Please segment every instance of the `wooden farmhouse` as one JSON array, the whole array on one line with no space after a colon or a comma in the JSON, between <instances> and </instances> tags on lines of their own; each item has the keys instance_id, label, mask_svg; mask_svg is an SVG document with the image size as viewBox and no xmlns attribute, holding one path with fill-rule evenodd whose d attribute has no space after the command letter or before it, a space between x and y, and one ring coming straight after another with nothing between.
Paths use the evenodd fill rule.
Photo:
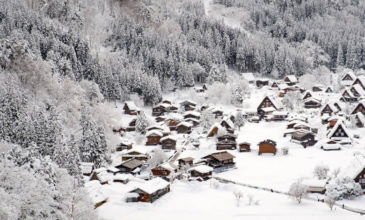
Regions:
<instances>
[{"instance_id":1,"label":"wooden farmhouse","mask_svg":"<svg viewBox=\"0 0 365 220\"><path fill-rule=\"evenodd\" d=\"M241 74L244 79L247 80L248 83L250 84L254 84L255 82L255 77L252 72L246 72L248 73L243 73Z\"/></svg>"},{"instance_id":2,"label":"wooden farmhouse","mask_svg":"<svg viewBox=\"0 0 365 220\"><path fill-rule=\"evenodd\" d=\"M164 150L176 150L176 142L177 142L176 138L175 138L171 136L167 136L160 139L161 144L161 148Z\"/></svg>"},{"instance_id":3,"label":"wooden farmhouse","mask_svg":"<svg viewBox=\"0 0 365 220\"><path fill-rule=\"evenodd\" d=\"M327 103L321 111L321 116L325 115L325 114L330 116L338 111L338 109L332 104L328 103L328 105Z\"/></svg>"},{"instance_id":4,"label":"wooden farmhouse","mask_svg":"<svg viewBox=\"0 0 365 220\"><path fill-rule=\"evenodd\" d=\"M344 81L349 81L353 82L356 78L353 72L351 71L350 71L346 73L342 76L341 80Z\"/></svg>"},{"instance_id":5,"label":"wooden farmhouse","mask_svg":"<svg viewBox=\"0 0 365 220\"><path fill-rule=\"evenodd\" d=\"M80 165L81 173L85 176L90 176L95 168L94 165L94 163L86 162L81 162Z\"/></svg>"},{"instance_id":6,"label":"wooden farmhouse","mask_svg":"<svg viewBox=\"0 0 365 220\"><path fill-rule=\"evenodd\" d=\"M172 105L172 102L170 100L164 99L164 101L163 99L161 103L165 104Z\"/></svg>"},{"instance_id":7,"label":"wooden farmhouse","mask_svg":"<svg viewBox=\"0 0 365 220\"><path fill-rule=\"evenodd\" d=\"M228 133L225 134L217 137L217 141L218 139L216 146L217 150L235 150L237 147L236 140L236 136L232 134Z\"/></svg>"},{"instance_id":8,"label":"wooden farmhouse","mask_svg":"<svg viewBox=\"0 0 365 220\"><path fill-rule=\"evenodd\" d=\"M272 117L269 117L265 120L268 121L284 121L286 120L288 116L288 112L280 111L274 111L271 116Z\"/></svg>"},{"instance_id":9,"label":"wooden farmhouse","mask_svg":"<svg viewBox=\"0 0 365 220\"><path fill-rule=\"evenodd\" d=\"M135 131L136 123L137 119L135 118L133 119L129 122L127 129L126 127L126 131Z\"/></svg>"},{"instance_id":10,"label":"wooden farmhouse","mask_svg":"<svg viewBox=\"0 0 365 220\"><path fill-rule=\"evenodd\" d=\"M279 88L278 83L279 82L273 82L271 86L271 88Z\"/></svg>"},{"instance_id":11,"label":"wooden farmhouse","mask_svg":"<svg viewBox=\"0 0 365 220\"><path fill-rule=\"evenodd\" d=\"M192 130L192 126L191 123L187 122L181 122L176 126L177 132L177 133L182 134L190 134Z\"/></svg>"},{"instance_id":12,"label":"wooden farmhouse","mask_svg":"<svg viewBox=\"0 0 365 220\"><path fill-rule=\"evenodd\" d=\"M177 126L181 121L180 119L176 118L170 118L165 121L170 130L171 131L175 131L177 130Z\"/></svg>"},{"instance_id":13,"label":"wooden farmhouse","mask_svg":"<svg viewBox=\"0 0 365 220\"><path fill-rule=\"evenodd\" d=\"M129 174L126 174L118 173L114 175L112 179L113 179L113 182L127 184L132 177L133 179L133 175Z\"/></svg>"},{"instance_id":14,"label":"wooden farmhouse","mask_svg":"<svg viewBox=\"0 0 365 220\"><path fill-rule=\"evenodd\" d=\"M134 158L127 160L116 166L114 167L118 169L117 173L126 173L135 174L140 173L142 166L143 165L141 161Z\"/></svg>"},{"instance_id":15,"label":"wooden farmhouse","mask_svg":"<svg viewBox=\"0 0 365 220\"><path fill-rule=\"evenodd\" d=\"M346 167L342 171L339 175L344 177L348 177L352 179L353 179L357 184L358 182L363 190L364 195L365 193L365 159L361 156L357 155L351 160L350 164Z\"/></svg>"},{"instance_id":16,"label":"wooden farmhouse","mask_svg":"<svg viewBox=\"0 0 365 220\"><path fill-rule=\"evenodd\" d=\"M185 121L190 123L195 127L199 125L200 124L200 120L193 118L187 118L189 119L185 119Z\"/></svg>"},{"instance_id":17,"label":"wooden farmhouse","mask_svg":"<svg viewBox=\"0 0 365 220\"><path fill-rule=\"evenodd\" d=\"M109 198L106 196L102 194L98 194L92 197L91 198L94 205L94 209L96 209L101 206L107 202L108 202Z\"/></svg>"},{"instance_id":18,"label":"wooden farmhouse","mask_svg":"<svg viewBox=\"0 0 365 220\"><path fill-rule=\"evenodd\" d=\"M308 98L304 103L304 108L308 109L312 109L321 108L322 104L321 106L321 101L317 99L313 98Z\"/></svg>"},{"instance_id":19,"label":"wooden farmhouse","mask_svg":"<svg viewBox=\"0 0 365 220\"><path fill-rule=\"evenodd\" d=\"M307 90L304 94L302 99L304 100L309 98L313 97L313 95L311 91L309 90Z\"/></svg>"},{"instance_id":20,"label":"wooden farmhouse","mask_svg":"<svg viewBox=\"0 0 365 220\"><path fill-rule=\"evenodd\" d=\"M357 112L359 113L356 113L354 117L355 117L356 122L356 126L359 128L361 128L365 127L365 117L361 112Z\"/></svg>"},{"instance_id":21,"label":"wooden farmhouse","mask_svg":"<svg viewBox=\"0 0 365 220\"><path fill-rule=\"evenodd\" d=\"M302 182L303 185L306 186L308 194L309 193L315 193L324 194L326 190L327 179L322 180L316 179L304 179Z\"/></svg>"},{"instance_id":22,"label":"wooden farmhouse","mask_svg":"<svg viewBox=\"0 0 365 220\"><path fill-rule=\"evenodd\" d=\"M99 181L101 185L107 184L111 178L110 174L108 173L106 168L97 168L99 169L95 169L92 173L90 177L90 181L95 180Z\"/></svg>"},{"instance_id":23,"label":"wooden farmhouse","mask_svg":"<svg viewBox=\"0 0 365 220\"><path fill-rule=\"evenodd\" d=\"M269 80L267 79L257 79L256 81L256 85L259 89L260 88L264 86L268 86L269 84Z\"/></svg>"},{"instance_id":24,"label":"wooden farmhouse","mask_svg":"<svg viewBox=\"0 0 365 220\"><path fill-rule=\"evenodd\" d=\"M215 115L216 120L218 118L224 117L223 116L224 111L223 113L223 111L219 109L216 109L211 112Z\"/></svg>"},{"instance_id":25,"label":"wooden farmhouse","mask_svg":"<svg viewBox=\"0 0 365 220\"><path fill-rule=\"evenodd\" d=\"M132 149L133 145L131 141L130 143L130 141L126 139L122 139L120 143L116 148L116 151L128 150Z\"/></svg>"},{"instance_id":26,"label":"wooden farmhouse","mask_svg":"<svg viewBox=\"0 0 365 220\"><path fill-rule=\"evenodd\" d=\"M276 146L276 142L269 139L265 140L259 143L259 152L258 154L260 155L264 153L271 153L275 155L276 155L277 150Z\"/></svg>"},{"instance_id":27,"label":"wooden farmhouse","mask_svg":"<svg viewBox=\"0 0 365 220\"><path fill-rule=\"evenodd\" d=\"M183 116L185 120L186 119L191 119L189 118L193 119L200 120L200 113L195 111L188 111L186 112L185 112Z\"/></svg>"},{"instance_id":28,"label":"wooden farmhouse","mask_svg":"<svg viewBox=\"0 0 365 220\"><path fill-rule=\"evenodd\" d=\"M146 135L147 139L146 145L149 146L154 145L158 145L160 144L160 140L163 136L162 132L161 132L157 130L150 130L152 131L148 131Z\"/></svg>"},{"instance_id":29,"label":"wooden farmhouse","mask_svg":"<svg viewBox=\"0 0 365 220\"><path fill-rule=\"evenodd\" d=\"M346 89L342 94L342 96L340 100L346 102L351 102L349 103L357 102L358 100L358 98L350 91L352 90Z\"/></svg>"},{"instance_id":30,"label":"wooden farmhouse","mask_svg":"<svg viewBox=\"0 0 365 220\"><path fill-rule=\"evenodd\" d=\"M285 83L290 86L296 85L298 81L295 75L289 75L285 77L284 80Z\"/></svg>"},{"instance_id":31,"label":"wooden farmhouse","mask_svg":"<svg viewBox=\"0 0 365 220\"><path fill-rule=\"evenodd\" d=\"M268 96L266 96L261 102L257 108L257 114L261 116L269 115L270 114L276 110L282 109L280 108L282 107L278 105L274 99Z\"/></svg>"},{"instance_id":32,"label":"wooden farmhouse","mask_svg":"<svg viewBox=\"0 0 365 220\"><path fill-rule=\"evenodd\" d=\"M170 184L166 181L161 178L157 178L159 177L153 179L137 185L134 189L130 191L127 197L126 201L129 202L148 202L152 203L167 193L170 192Z\"/></svg>"},{"instance_id":33,"label":"wooden farmhouse","mask_svg":"<svg viewBox=\"0 0 365 220\"><path fill-rule=\"evenodd\" d=\"M165 179L169 180L172 175L176 173L177 173L178 169L178 165L177 167L175 164L167 162L164 163L152 169L151 170L151 171L154 176L163 177Z\"/></svg>"},{"instance_id":34,"label":"wooden farmhouse","mask_svg":"<svg viewBox=\"0 0 365 220\"><path fill-rule=\"evenodd\" d=\"M358 104L352 112L351 114L356 114L360 112L361 113L364 115L365 115L365 101L361 101L363 102L359 102Z\"/></svg>"},{"instance_id":35,"label":"wooden farmhouse","mask_svg":"<svg viewBox=\"0 0 365 220\"><path fill-rule=\"evenodd\" d=\"M212 167L205 165L198 165L198 166L190 168L188 171L191 177L198 180L199 181L204 181L210 179L212 175L213 169Z\"/></svg>"},{"instance_id":36,"label":"wooden farmhouse","mask_svg":"<svg viewBox=\"0 0 365 220\"><path fill-rule=\"evenodd\" d=\"M354 81L353 85L356 85L357 84L361 86L364 91L365 89L365 76L363 75L361 76L360 76Z\"/></svg>"},{"instance_id":37,"label":"wooden farmhouse","mask_svg":"<svg viewBox=\"0 0 365 220\"><path fill-rule=\"evenodd\" d=\"M194 158L190 157L184 157L186 158L181 158L178 160L179 168L185 167L186 166L190 167L194 165L193 164Z\"/></svg>"},{"instance_id":38,"label":"wooden farmhouse","mask_svg":"<svg viewBox=\"0 0 365 220\"><path fill-rule=\"evenodd\" d=\"M169 106L169 104L161 103L157 105L152 108L152 116L161 116L165 114L165 113L169 111L170 104Z\"/></svg>"},{"instance_id":39,"label":"wooden farmhouse","mask_svg":"<svg viewBox=\"0 0 365 220\"><path fill-rule=\"evenodd\" d=\"M312 91L315 92L323 92L324 89L322 85L315 85L312 87Z\"/></svg>"},{"instance_id":40,"label":"wooden farmhouse","mask_svg":"<svg viewBox=\"0 0 365 220\"><path fill-rule=\"evenodd\" d=\"M364 97L365 95L365 90L358 84L353 85L350 89L350 90L355 97Z\"/></svg>"},{"instance_id":41,"label":"wooden farmhouse","mask_svg":"<svg viewBox=\"0 0 365 220\"><path fill-rule=\"evenodd\" d=\"M183 111L194 111L196 107L196 103L188 100L184 101L180 103L180 107L181 107Z\"/></svg>"},{"instance_id":42,"label":"wooden farmhouse","mask_svg":"<svg viewBox=\"0 0 365 220\"><path fill-rule=\"evenodd\" d=\"M155 120L157 123L162 122L164 122L166 119L166 117L162 116L157 116L155 119Z\"/></svg>"},{"instance_id":43,"label":"wooden farmhouse","mask_svg":"<svg viewBox=\"0 0 365 220\"><path fill-rule=\"evenodd\" d=\"M348 133L347 129L342 122L342 120L338 120L336 124L330 131L327 136L329 139L334 140L340 140L350 138L349 131Z\"/></svg>"},{"instance_id":44,"label":"wooden farmhouse","mask_svg":"<svg viewBox=\"0 0 365 220\"><path fill-rule=\"evenodd\" d=\"M135 115L139 114L140 111L134 103L135 102L128 101L126 102L125 103L125 104L123 108L125 114L131 115Z\"/></svg>"},{"instance_id":45,"label":"wooden farmhouse","mask_svg":"<svg viewBox=\"0 0 365 220\"><path fill-rule=\"evenodd\" d=\"M238 144L239 146L239 152L250 152L251 150L250 145L251 147L251 144L247 142L242 142Z\"/></svg>"},{"instance_id":46,"label":"wooden farmhouse","mask_svg":"<svg viewBox=\"0 0 365 220\"><path fill-rule=\"evenodd\" d=\"M235 165L235 163L233 159L235 158L233 155L225 151L221 152L219 152L213 153L202 158L203 160L204 158L207 164L207 165L213 168L214 168L214 170L218 171L234 167Z\"/></svg>"},{"instance_id":47,"label":"wooden farmhouse","mask_svg":"<svg viewBox=\"0 0 365 220\"><path fill-rule=\"evenodd\" d=\"M142 161L147 161L149 158L148 154L147 154L145 149L143 148L139 148L135 149L133 148L130 150L126 151L126 153L122 154L122 161L125 161L133 158Z\"/></svg>"},{"instance_id":48,"label":"wooden farmhouse","mask_svg":"<svg viewBox=\"0 0 365 220\"><path fill-rule=\"evenodd\" d=\"M313 133L309 132L299 131L293 132L291 138L293 142L301 144L304 148L315 145L317 141L315 139L315 135Z\"/></svg>"},{"instance_id":49,"label":"wooden farmhouse","mask_svg":"<svg viewBox=\"0 0 365 220\"><path fill-rule=\"evenodd\" d=\"M325 89L325 93L333 93L333 88L329 86Z\"/></svg>"},{"instance_id":50,"label":"wooden farmhouse","mask_svg":"<svg viewBox=\"0 0 365 220\"><path fill-rule=\"evenodd\" d=\"M233 134L234 128L234 124L232 120L230 118L226 117L224 118L223 118L220 124L223 127L228 131L232 132Z\"/></svg>"}]
</instances>

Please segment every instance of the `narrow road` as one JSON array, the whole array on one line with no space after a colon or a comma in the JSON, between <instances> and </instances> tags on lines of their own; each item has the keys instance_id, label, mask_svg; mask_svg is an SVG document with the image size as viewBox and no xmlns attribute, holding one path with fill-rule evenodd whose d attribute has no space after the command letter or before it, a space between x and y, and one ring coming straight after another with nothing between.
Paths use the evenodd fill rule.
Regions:
<instances>
[{"instance_id":1,"label":"narrow road","mask_svg":"<svg viewBox=\"0 0 365 220\"><path fill-rule=\"evenodd\" d=\"M245 187L259 190L263 191L267 191L273 193L280 194L288 196L290 196L288 192L285 192L272 189L264 187L260 187L249 184L241 183L223 178L217 177L212 177L220 182L225 183L230 183L241 186ZM336 201L335 206L351 212L357 213L361 215L365 215L365 210L356 208L350 207L344 204L341 204L337 202ZM322 200L313 198L302 198L305 200L323 203L327 202L323 199Z\"/></svg>"}]
</instances>

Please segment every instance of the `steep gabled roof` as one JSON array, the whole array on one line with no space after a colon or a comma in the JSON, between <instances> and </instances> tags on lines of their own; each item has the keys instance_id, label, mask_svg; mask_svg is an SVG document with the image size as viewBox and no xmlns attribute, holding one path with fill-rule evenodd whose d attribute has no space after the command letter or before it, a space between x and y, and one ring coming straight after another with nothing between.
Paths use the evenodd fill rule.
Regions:
<instances>
[{"instance_id":1,"label":"steep gabled roof","mask_svg":"<svg viewBox=\"0 0 365 220\"><path fill-rule=\"evenodd\" d=\"M328 138L334 137L333 136L337 130L342 128L342 129L345 133L347 137L350 137L350 134L347 129L343 123L343 122L340 118L336 123L335 125L330 131L327 136L328 136Z\"/></svg>"}]
</instances>

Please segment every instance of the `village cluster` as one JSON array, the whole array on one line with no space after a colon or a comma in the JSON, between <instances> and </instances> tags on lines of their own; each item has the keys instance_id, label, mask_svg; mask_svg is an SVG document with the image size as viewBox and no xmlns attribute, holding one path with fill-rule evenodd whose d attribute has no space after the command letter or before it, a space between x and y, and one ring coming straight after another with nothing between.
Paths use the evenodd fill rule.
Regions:
<instances>
[{"instance_id":1,"label":"village cluster","mask_svg":"<svg viewBox=\"0 0 365 220\"><path fill-rule=\"evenodd\" d=\"M123 107L124 113L123 117L124 127L113 128L116 135L120 135L121 141L116 148L114 166L95 169L91 163L82 163L83 173L87 179L102 185L109 184L122 184L125 189L125 198L120 198L127 202L153 202L170 191L170 185L177 179L191 181L206 181L216 174L236 169L235 159L238 155L257 150L257 158L264 154L281 155L287 155L291 146L279 146L275 139L266 138L264 134L259 134L261 141L251 144L242 133L240 127L252 123L264 123L268 126L273 123L286 123L286 129L279 138L288 138L290 143L305 148L316 147L325 151L339 151L356 145L364 148L365 144L358 141L365 137L364 133L355 134L351 131L365 126L365 75L356 75L350 70L341 75L341 89L335 92L333 88L314 84L312 90L307 90L300 87L297 78L293 75L287 76L282 80L255 79L252 73L242 74L253 89L266 91L252 108L235 108L227 110L221 107L210 104L196 103L190 100L180 100L175 104L173 100L167 99L147 110L138 107L131 101L125 102ZM282 101L286 94L297 90L301 96L300 100L304 114L292 114L285 106ZM353 160L350 177L365 190L365 159ZM145 130L143 144L138 143L133 139L136 128L137 118L140 114L144 114L151 122ZM326 180L321 181L307 181L309 192L324 193ZM202 115L207 111L211 112L213 122L209 128L204 128ZM93 199L97 207L107 202L109 197L100 194ZM197 95L205 93L208 85L204 85L200 88L194 88ZM210 150L208 154L195 157L202 148ZM313 120L321 121L314 126ZM238 119L244 123L237 123ZM323 130L325 135L320 135ZM166 157L159 155L163 153Z\"/></svg>"}]
</instances>

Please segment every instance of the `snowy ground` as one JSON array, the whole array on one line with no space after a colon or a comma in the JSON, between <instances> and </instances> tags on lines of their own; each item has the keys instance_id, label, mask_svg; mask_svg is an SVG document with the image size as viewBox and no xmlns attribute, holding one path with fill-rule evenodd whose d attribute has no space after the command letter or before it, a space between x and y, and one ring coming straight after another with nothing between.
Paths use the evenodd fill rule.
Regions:
<instances>
[{"instance_id":1,"label":"snowy ground","mask_svg":"<svg viewBox=\"0 0 365 220\"><path fill-rule=\"evenodd\" d=\"M306 201L304 201L300 206L285 196L239 187L229 184L220 184L217 189L211 187L210 182L199 183L197 182L183 182L177 181L170 187L172 191L153 203L124 203L121 193L124 189L116 187L117 183L103 188L111 195L108 202L97 209L102 219L108 220L121 219L131 219L135 220L148 218L153 219L174 219L178 220L189 219L241 219L245 218L250 219L293 219L293 215L297 219L363 219L358 215L339 209L332 211L324 204ZM245 194L238 207L233 192L239 189ZM259 201L259 205L248 205L248 195L254 195L254 199Z\"/></svg>"}]
</instances>

